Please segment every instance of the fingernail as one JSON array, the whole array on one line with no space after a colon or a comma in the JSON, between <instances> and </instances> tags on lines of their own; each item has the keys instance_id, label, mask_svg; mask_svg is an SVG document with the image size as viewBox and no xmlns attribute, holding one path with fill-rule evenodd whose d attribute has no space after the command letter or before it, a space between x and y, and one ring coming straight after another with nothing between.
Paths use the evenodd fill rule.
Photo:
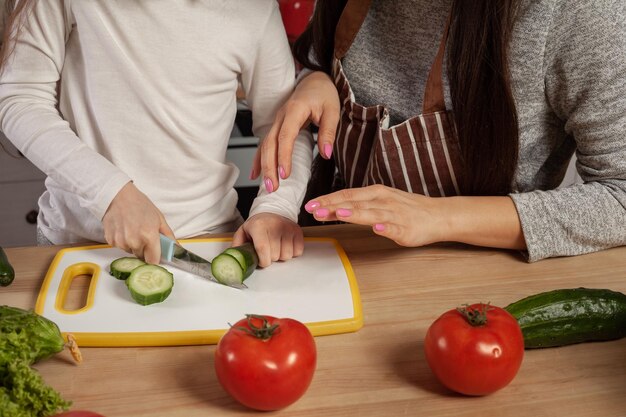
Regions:
<instances>
[{"instance_id":1,"label":"fingernail","mask_svg":"<svg viewBox=\"0 0 626 417\"><path fill-rule=\"evenodd\" d=\"M268 193L272 193L274 189L273 183L271 179L269 178L265 178L264 182L266 189Z\"/></svg>"},{"instance_id":2,"label":"fingernail","mask_svg":"<svg viewBox=\"0 0 626 417\"><path fill-rule=\"evenodd\" d=\"M305 208L306 211L310 213L312 213L316 208L320 207L320 203L317 201L313 200L306 203Z\"/></svg>"},{"instance_id":3,"label":"fingernail","mask_svg":"<svg viewBox=\"0 0 626 417\"><path fill-rule=\"evenodd\" d=\"M278 171L281 179L285 179L286 177L286 173L283 167L281 166L280 165Z\"/></svg>"},{"instance_id":4,"label":"fingernail","mask_svg":"<svg viewBox=\"0 0 626 417\"><path fill-rule=\"evenodd\" d=\"M379 223L374 225L374 230L377 231L384 231L385 229L385 225Z\"/></svg>"},{"instance_id":5,"label":"fingernail","mask_svg":"<svg viewBox=\"0 0 626 417\"><path fill-rule=\"evenodd\" d=\"M320 208L315 211L315 216L318 217L322 218L326 217L330 214L330 210L326 208Z\"/></svg>"},{"instance_id":6,"label":"fingernail","mask_svg":"<svg viewBox=\"0 0 626 417\"><path fill-rule=\"evenodd\" d=\"M332 155L333 148L331 144L326 143L324 146L324 152L327 158L330 158Z\"/></svg>"},{"instance_id":7,"label":"fingernail","mask_svg":"<svg viewBox=\"0 0 626 417\"><path fill-rule=\"evenodd\" d=\"M250 171L249 178L251 180L253 180L256 176L256 171L254 168Z\"/></svg>"},{"instance_id":8,"label":"fingernail","mask_svg":"<svg viewBox=\"0 0 626 417\"><path fill-rule=\"evenodd\" d=\"M340 208L336 210L336 214L341 217L348 217L352 215L352 211L349 209Z\"/></svg>"}]
</instances>

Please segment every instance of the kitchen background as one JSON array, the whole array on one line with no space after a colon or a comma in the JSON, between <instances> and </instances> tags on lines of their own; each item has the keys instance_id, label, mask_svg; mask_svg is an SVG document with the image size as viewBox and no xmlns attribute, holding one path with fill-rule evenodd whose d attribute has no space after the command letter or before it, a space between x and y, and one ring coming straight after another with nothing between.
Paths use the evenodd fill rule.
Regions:
<instances>
[{"instance_id":1,"label":"kitchen background","mask_svg":"<svg viewBox=\"0 0 626 417\"><path fill-rule=\"evenodd\" d=\"M6 247L36 245L36 223L38 211L37 200L44 190L45 175L34 166L0 132L0 246ZM240 96L235 123L232 130L227 153L227 159L239 167L240 175L235 185L239 198L238 207L243 216L247 216L252 201L256 195L259 183L247 179L256 150L258 139L252 135L252 115L245 102L245 97ZM278 0L287 34L291 43L298 36L306 25L314 6L314 0ZM572 159L562 186L569 185L581 181L575 170L574 161ZM0 10L4 9L4 0L0 0Z\"/></svg>"}]
</instances>

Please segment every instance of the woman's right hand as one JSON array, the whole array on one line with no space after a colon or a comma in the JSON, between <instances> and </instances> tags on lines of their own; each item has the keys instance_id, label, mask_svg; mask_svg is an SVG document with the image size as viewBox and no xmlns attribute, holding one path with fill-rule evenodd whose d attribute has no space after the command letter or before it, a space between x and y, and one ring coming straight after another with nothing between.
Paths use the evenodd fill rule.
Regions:
<instances>
[{"instance_id":1,"label":"woman's right hand","mask_svg":"<svg viewBox=\"0 0 626 417\"><path fill-rule=\"evenodd\" d=\"M320 154L328 160L331 156L340 114L340 106L338 93L332 80L326 73L317 71L308 75L299 82L291 96L276 115L275 120L269 133L263 140L257 151L250 178L255 179L262 173L266 184L268 180L272 182L271 190L276 190L279 185L279 179L287 179L291 172L291 161L294 144L299 132L311 122L319 127L317 142Z\"/></svg>"},{"instance_id":2,"label":"woman's right hand","mask_svg":"<svg viewBox=\"0 0 626 417\"><path fill-rule=\"evenodd\" d=\"M159 232L175 240L174 234L160 211L150 200L147 196L137 189L133 183L129 182L119 191L110 204L102 220L105 239L108 244L133 254L137 257L143 259L148 263L159 264L161 254Z\"/></svg>"}]
</instances>

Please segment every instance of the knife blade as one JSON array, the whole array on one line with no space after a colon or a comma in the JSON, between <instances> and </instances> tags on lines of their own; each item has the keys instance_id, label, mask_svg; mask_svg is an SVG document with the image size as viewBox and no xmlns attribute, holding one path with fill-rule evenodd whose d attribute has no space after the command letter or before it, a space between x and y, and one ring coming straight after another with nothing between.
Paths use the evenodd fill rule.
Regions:
<instances>
[{"instance_id":1,"label":"knife blade","mask_svg":"<svg viewBox=\"0 0 626 417\"><path fill-rule=\"evenodd\" d=\"M169 263L180 269L193 274L210 280L216 283L238 289L247 288L244 284L234 285L228 285L221 282L214 277L211 271L211 262L191 252L183 247L174 240L160 234L161 257L162 261Z\"/></svg>"}]
</instances>

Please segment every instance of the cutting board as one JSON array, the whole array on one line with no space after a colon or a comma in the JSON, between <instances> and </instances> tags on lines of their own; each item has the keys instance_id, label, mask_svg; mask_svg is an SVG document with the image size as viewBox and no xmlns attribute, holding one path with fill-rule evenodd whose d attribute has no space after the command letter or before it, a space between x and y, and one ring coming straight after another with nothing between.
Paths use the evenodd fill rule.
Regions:
<instances>
[{"instance_id":1,"label":"cutting board","mask_svg":"<svg viewBox=\"0 0 626 417\"><path fill-rule=\"evenodd\" d=\"M171 265L162 265L175 275L173 291L164 302L145 306L139 305L132 299L124 282L109 275L109 266L112 260L129 255L119 249L103 245L62 249L56 255L48 271L38 297L35 311L56 323L65 337L70 332L81 346L153 346L210 344L217 343L229 326L250 313L293 318L306 324L314 336L357 331L363 322L360 298L356 280L348 258L338 242L329 238L305 238L305 250L303 256L284 262L277 262L266 268L256 270L245 282L248 288L241 290L221 285L178 269ZM212 259L232 244L228 238L180 240L183 247L207 259ZM66 309L66 298L73 279L91 274L86 299L78 309Z\"/></svg>"}]
</instances>

